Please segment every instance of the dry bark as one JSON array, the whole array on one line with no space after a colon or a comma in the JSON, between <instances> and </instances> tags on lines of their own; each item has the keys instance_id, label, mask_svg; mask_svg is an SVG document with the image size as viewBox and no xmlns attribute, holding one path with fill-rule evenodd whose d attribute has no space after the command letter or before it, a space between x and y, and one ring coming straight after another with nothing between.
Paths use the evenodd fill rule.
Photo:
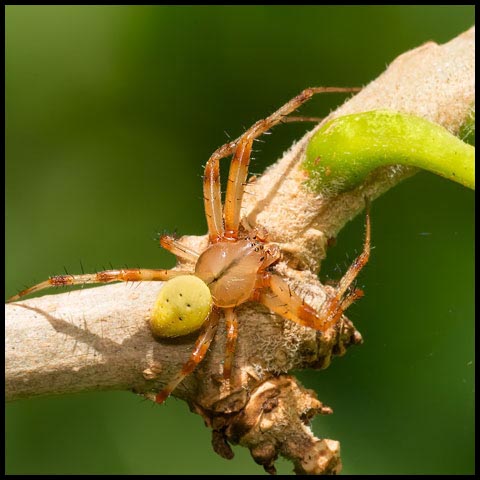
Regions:
<instances>
[{"instance_id":1,"label":"dry bark","mask_svg":"<svg viewBox=\"0 0 480 480\"><path fill-rule=\"evenodd\" d=\"M259 304L244 304L238 310L240 332L235 360L237 379L230 392L226 391L221 380L221 367L224 354L225 330L222 322L205 361L175 390L174 395L187 401L193 411L202 415L213 431L213 448L226 459L233 456L228 442L249 448L254 459L273 474L275 460L280 454L293 460L296 472L309 474L338 473L341 468L339 441L315 438L308 425L312 415L332 412L317 399L315 392L303 388L288 372L293 369L326 368L334 355L343 355L349 345L362 343L361 335L345 316L339 326L323 336L272 314ZM159 390L179 370L190 354L196 335L170 341L153 339L148 326L149 313L162 283L143 282L139 284L117 284L37 298L6 305L6 399L10 400L41 395L104 389L128 389L148 396ZM415 172L414 168L394 166L379 169L368 177L364 184L352 191L332 197L311 194L303 188L304 175L299 166L305 147L315 129L298 142L260 178L249 184L242 211L251 225L260 224L268 230L271 240L280 244L285 258L275 267L289 282L292 288L314 307L320 308L329 287L321 284L316 274L324 257L328 240L363 208L365 194L373 199ZM384 73L328 117L377 109L388 109L419 115L456 133L469 116L474 100L474 28L441 46L431 42L399 56ZM182 241L199 252L206 243L205 237L183 237Z\"/></svg>"}]
</instances>

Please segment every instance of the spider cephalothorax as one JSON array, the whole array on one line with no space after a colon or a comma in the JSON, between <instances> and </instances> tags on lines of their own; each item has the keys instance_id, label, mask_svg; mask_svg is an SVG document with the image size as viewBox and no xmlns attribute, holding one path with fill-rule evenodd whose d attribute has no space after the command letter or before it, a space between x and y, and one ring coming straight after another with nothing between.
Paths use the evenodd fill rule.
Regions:
<instances>
[{"instance_id":1,"label":"spider cephalothorax","mask_svg":"<svg viewBox=\"0 0 480 480\"><path fill-rule=\"evenodd\" d=\"M194 276L211 298L205 317L201 319L201 330L190 358L180 371L155 398L158 403L162 403L185 377L192 372L204 357L214 336L222 311L225 317L227 336L223 376L226 382L230 380L238 328L235 308L248 301L259 302L277 314L300 325L324 332L336 324L346 309L363 293L351 285L368 260L370 248L370 232L369 217L367 211L367 233L363 251L347 271L319 311L306 304L271 267L281 256L280 248L274 243L269 243L267 233L260 226L252 228L242 225L240 215L245 184L247 177L253 141L282 120L316 93L325 92L350 92L358 89L319 87L305 90L268 117L257 122L237 139L226 144L215 151L206 164L203 184L205 211L208 228L208 246L201 252L193 251L171 236L163 235L160 240L160 245L185 262L182 268L169 270L159 269L132 269L108 270L92 274L55 276L12 297L9 301L14 301L25 295L53 286L121 281L167 281L181 275ZM219 169L219 163L222 158L233 154L224 202L222 203Z\"/></svg>"}]
</instances>

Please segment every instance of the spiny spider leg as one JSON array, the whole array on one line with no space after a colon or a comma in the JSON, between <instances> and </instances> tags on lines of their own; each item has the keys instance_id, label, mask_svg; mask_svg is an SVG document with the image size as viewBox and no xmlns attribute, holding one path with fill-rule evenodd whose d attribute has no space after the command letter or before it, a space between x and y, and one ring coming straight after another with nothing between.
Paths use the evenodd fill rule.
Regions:
<instances>
[{"instance_id":1,"label":"spiny spider leg","mask_svg":"<svg viewBox=\"0 0 480 480\"><path fill-rule=\"evenodd\" d=\"M336 305L335 311L331 313L329 318L324 318L311 307L307 304L303 302L301 298L291 291L288 286L280 277L272 276L274 280L274 287L271 292L266 291L261 293L257 300L275 313L296 323L302 326L312 328L318 331L325 332L339 321L343 314L352 303L363 296L363 291L358 288L348 293L342 301Z\"/></svg>"},{"instance_id":2,"label":"spiny spider leg","mask_svg":"<svg viewBox=\"0 0 480 480\"><path fill-rule=\"evenodd\" d=\"M193 350L188 361L183 366L181 370L165 387L165 388L156 395L155 401L159 404L163 403L168 396L172 393L180 382L187 376L194 371L197 366L204 358L215 335L220 315L219 308L213 307L208 319L203 325L201 333L197 339Z\"/></svg>"},{"instance_id":3,"label":"spiny spider leg","mask_svg":"<svg viewBox=\"0 0 480 480\"><path fill-rule=\"evenodd\" d=\"M169 251L178 257L191 262L194 263L198 260L199 254L176 240L174 237L165 234L160 237L160 245L165 249Z\"/></svg>"},{"instance_id":4,"label":"spiny spider leg","mask_svg":"<svg viewBox=\"0 0 480 480\"><path fill-rule=\"evenodd\" d=\"M369 259L371 244L371 225L368 199L366 197L366 234L362 253L354 261L340 281L333 296L326 299L318 313L293 292L282 278L274 274L264 273L257 285L268 288L272 292L261 292L258 301L266 306L276 313L299 324L324 332L337 323L347 308L355 301L363 296L363 291L359 289L349 290L353 282ZM253 294L254 298L258 297L258 291Z\"/></svg>"},{"instance_id":5,"label":"spiny spider leg","mask_svg":"<svg viewBox=\"0 0 480 480\"><path fill-rule=\"evenodd\" d=\"M290 320L300 325L305 327L309 327L313 328L314 320L307 320L300 318L294 314L290 307L287 303L282 300L276 295L271 292L262 292L258 297L258 302L266 306L268 309L282 317Z\"/></svg>"},{"instance_id":6,"label":"spiny spider leg","mask_svg":"<svg viewBox=\"0 0 480 480\"><path fill-rule=\"evenodd\" d=\"M245 183L247 178L253 139L246 135L239 143L236 150L230 166L227 188L225 198L224 214L225 224L225 235L231 238L236 238L238 234L238 229L240 221L240 214Z\"/></svg>"},{"instance_id":7,"label":"spiny spider leg","mask_svg":"<svg viewBox=\"0 0 480 480\"><path fill-rule=\"evenodd\" d=\"M219 161L223 158L233 153L241 141L245 139L253 140L261 135L277 124L317 93L334 93L357 92L361 88L325 87L312 87L304 90L268 117L258 121L241 136L217 149L208 160L205 167L204 184L204 198L205 210L210 240L211 242L215 242L224 236L224 229L222 215L222 208L219 172Z\"/></svg>"},{"instance_id":8,"label":"spiny spider leg","mask_svg":"<svg viewBox=\"0 0 480 480\"><path fill-rule=\"evenodd\" d=\"M369 259L371 247L371 236L370 207L369 200L365 197L366 209L366 229L365 240L362 253L356 258L339 282L335 290L334 296L327 299L321 307L320 314L327 324L334 324L333 318L338 318L338 311L341 311L345 293L350 287L357 276L362 269L367 263Z\"/></svg>"},{"instance_id":9,"label":"spiny spider leg","mask_svg":"<svg viewBox=\"0 0 480 480\"><path fill-rule=\"evenodd\" d=\"M223 237L224 231L222 212L221 191L219 165L219 160L225 156L220 153L215 152L207 162L203 179L204 202L205 212L208 228L210 242L214 242Z\"/></svg>"},{"instance_id":10,"label":"spiny spider leg","mask_svg":"<svg viewBox=\"0 0 480 480\"><path fill-rule=\"evenodd\" d=\"M344 313L349 307L351 305L357 300L364 296L364 292L360 289L355 289L348 292L341 302L338 304L334 313L330 318L325 321L325 330L336 324L340 319Z\"/></svg>"},{"instance_id":11,"label":"spiny spider leg","mask_svg":"<svg viewBox=\"0 0 480 480\"><path fill-rule=\"evenodd\" d=\"M284 118L281 122L282 123L304 122L314 122L319 123L325 119L324 117L317 117L297 116L289 116Z\"/></svg>"},{"instance_id":12,"label":"spiny spider leg","mask_svg":"<svg viewBox=\"0 0 480 480\"><path fill-rule=\"evenodd\" d=\"M234 355L238 333L238 325L237 316L235 312L234 308L226 308L225 311L226 324L227 336L225 352L225 357L223 371L223 377L225 381L230 381L233 363Z\"/></svg>"},{"instance_id":13,"label":"spiny spider leg","mask_svg":"<svg viewBox=\"0 0 480 480\"><path fill-rule=\"evenodd\" d=\"M322 319L317 312L296 294L292 291L288 285L282 278L275 274L265 273L263 277L263 286L269 288L271 292L265 291L261 291L258 301L266 306L271 310L276 313L303 326L313 328L324 332Z\"/></svg>"},{"instance_id":14,"label":"spiny spider leg","mask_svg":"<svg viewBox=\"0 0 480 480\"><path fill-rule=\"evenodd\" d=\"M340 305L340 309L342 310L342 315L345 310L346 310L356 301L361 298L365 295L363 290L361 289L356 288L350 291L349 291L347 295L345 296Z\"/></svg>"},{"instance_id":15,"label":"spiny spider leg","mask_svg":"<svg viewBox=\"0 0 480 480\"><path fill-rule=\"evenodd\" d=\"M50 287L83 284L108 283L112 282L123 281L127 282L130 281L136 282L143 281L165 281L176 276L194 273L189 271L158 269L121 269L117 270L109 270L98 272L94 274L68 275L64 275L52 276L47 280L24 290L9 298L7 302L17 301L22 297L27 295Z\"/></svg>"}]
</instances>

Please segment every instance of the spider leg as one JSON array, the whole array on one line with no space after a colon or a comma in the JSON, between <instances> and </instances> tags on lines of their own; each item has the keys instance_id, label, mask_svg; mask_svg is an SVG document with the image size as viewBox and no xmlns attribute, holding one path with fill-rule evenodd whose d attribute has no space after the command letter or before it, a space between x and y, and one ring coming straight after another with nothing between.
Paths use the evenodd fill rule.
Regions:
<instances>
[{"instance_id":1,"label":"spider leg","mask_svg":"<svg viewBox=\"0 0 480 480\"><path fill-rule=\"evenodd\" d=\"M324 120L324 117L318 117L298 116L289 116L284 118L281 122L282 123L304 122L312 122L319 123Z\"/></svg>"},{"instance_id":2,"label":"spider leg","mask_svg":"<svg viewBox=\"0 0 480 480\"><path fill-rule=\"evenodd\" d=\"M262 285L264 289L259 291L259 296L256 292L253 297L279 315L303 326L313 328L316 330L324 331L322 317L317 313L315 309L307 304L296 294L292 291L287 283L278 275L267 273L263 273ZM268 287L270 291L266 290Z\"/></svg>"},{"instance_id":3,"label":"spider leg","mask_svg":"<svg viewBox=\"0 0 480 480\"><path fill-rule=\"evenodd\" d=\"M175 389L182 380L191 373L204 358L215 335L218 324L220 314L218 309L214 307L211 312L209 317L205 323L199 336L196 341L193 352L192 352L188 361L183 366L181 370L156 396L155 401L160 404L164 402L166 399Z\"/></svg>"},{"instance_id":4,"label":"spider leg","mask_svg":"<svg viewBox=\"0 0 480 480\"><path fill-rule=\"evenodd\" d=\"M226 156L217 150L212 155L207 162L203 179L204 205L209 234L210 241L214 242L223 237L224 231L222 213L221 190L219 164L220 159Z\"/></svg>"},{"instance_id":5,"label":"spider leg","mask_svg":"<svg viewBox=\"0 0 480 480\"><path fill-rule=\"evenodd\" d=\"M346 309L355 301L363 296L363 291L359 289L352 290L343 298L341 302L336 303L335 309L330 312L329 317L325 318L320 311L318 314L315 309L304 302L299 296L292 292L287 283L277 275L271 275L269 279L263 284L267 283L271 291L264 291L257 297L259 302L266 306L273 312L302 326L312 328L318 331L325 332L339 321Z\"/></svg>"},{"instance_id":6,"label":"spider leg","mask_svg":"<svg viewBox=\"0 0 480 480\"><path fill-rule=\"evenodd\" d=\"M235 211L240 209L241 201L236 200L238 191L243 190L247 172L251 146L250 142L260 136L278 123L284 121L285 117L295 110L317 93L329 93L356 92L361 88L327 87L312 87L304 90L267 118L258 121L241 136L217 149L208 160L206 165L203 185L205 210L210 239L213 243L223 237L225 230L223 223L220 181L219 176L219 163L221 159L230 155L238 149L238 161L232 162L232 166L238 173L232 173L230 177L235 179L235 186L230 186L233 182L229 182L230 192L229 199L226 203L226 208L228 212L229 225L234 227L226 230L235 230L235 225L238 230L238 223L235 219L240 215Z\"/></svg>"},{"instance_id":7,"label":"spider leg","mask_svg":"<svg viewBox=\"0 0 480 480\"><path fill-rule=\"evenodd\" d=\"M291 291L287 283L280 276L265 272L257 283L260 287L269 288L271 292L260 291L259 301L276 313L301 325L310 327L324 332L337 323L345 311L354 301L363 296L363 291L359 289L351 289L351 285L369 259L371 244L371 229L369 207L369 202L366 198L366 234L362 253L354 261L340 281L333 296L326 299L318 313L311 307L303 302L301 298ZM253 294L258 296L257 291Z\"/></svg>"},{"instance_id":8,"label":"spider leg","mask_svg":"<svg viewBox=\"0 0 480 480\"><path fill-rule=\"evenodd\" d=\"M364 292L360 289L355 289L350 291L349 291L342 301L337 304L335 311L331 313L329 318L326 320L324 320L325 330L336 324L340 319L345 311L357 300L364 296Z\"/></svg>"},{"instance_id":9,"label":"spider leg","mask_svg":"<svg viewBox=\"0 0 480 480\"><path fill-rule=\"evenodd\" d=\"M188 261L194 263L198 260L199 254L179 242L173 237L169 235L162 235L160 238L160 245L165 249L169 251L178 257Z\"/></svg>"},{"instance_id":10,"label":"spider leg","mask_svg":"<svg viewBox=\"0 0 480 480\"><path fill-rule=\"evenodd\" d=\"M238 333L238 323L236 314L234 308L227 308L223 311L225 311L226 324L227 336L225 352L225 357L223 371L223 377L225 381L230 381L233 363L234 355Z\"/></svg>"},{"instance_id":11,"label":"spider leg","mask_svg":"<svg viewBox=\"0 0 480 480\"><path fill-rule=\"evenodd\" d=\"M362 252L354 261L350 266L347 271L341 279L335 290L335 294L324 302L321 309L320 314L328 325L334 323L333 318L338 318L338 311L342 310L342 306L344 299L349 297L344 297L345 293L351 286L358 274L367 263L369 259L371 247L371 227L369 207L369 202L366 198L366 229L365 240ZM354 293L359 290L354 290L353 293Z\"/></svg>"},{"instance_id":12,"label":"spider leg","mask_svg":"<svg viewBox=\"0 0 480 480\"><path fill-rule=\"evenodd\" d=\"M17 301L22 297L35 292L51 287L84 284L107 283L121 281L131 281L135 282L142 281L165 281L180 275L190 274L194 273L190 271L158 269L120 269L118 270L108 270L99 272L92 274L70 275L64 275L52 276L47 280L24 290L9 298L7 302Z\"/></svg>"},{"instance_id":13,"label":"spider leg","mask_svg":"<svg viewBox=\"0 0 480 480\"><path fill-rule=\"evenodd\" d=\"M277 124L281 122L285 121L285 117L301 106L301 105L307 101L314 95L320 93L340 93L357 92L361 90L360 88L340 87L312 87L304 90L298 95L285 104L264 120L260 120L249 129L244 135L249 134L252 130L254 133L254 137L256 138Z\"/></svg>"},{"instance_id":14,"label":"spider leg","mask_svg":"<svg viewBox=\"0 0 480 480\"><path fill-rule=\"evenodd\" d=\"M225 236L235 239L238 235L238 229L240 221L240 213L245 184L247 177L252 145L254 139L248 136L244 136L237 146L230 168L226 193L225 198L224 214L225 222Z\"/></svg>"}]
</instances>

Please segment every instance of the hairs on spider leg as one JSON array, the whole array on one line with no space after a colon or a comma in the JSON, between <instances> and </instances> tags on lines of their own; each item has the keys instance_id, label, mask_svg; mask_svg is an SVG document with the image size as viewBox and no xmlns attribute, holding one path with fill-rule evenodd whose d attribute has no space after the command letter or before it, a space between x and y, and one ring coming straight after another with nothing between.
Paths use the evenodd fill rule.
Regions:
<instances>
[{"instance_id":1,"label":"hairs on spider leg","mask_svg":"<svg viewBox=\"0 0 480 480\"><path fill-rule=\"evenodd\" d=\"M151 241L152 240L157 243L157 246L160 247L159 242L162 235L160 232L156 231L155 231L151 237Z\"/></svg>"}]
</instances>

